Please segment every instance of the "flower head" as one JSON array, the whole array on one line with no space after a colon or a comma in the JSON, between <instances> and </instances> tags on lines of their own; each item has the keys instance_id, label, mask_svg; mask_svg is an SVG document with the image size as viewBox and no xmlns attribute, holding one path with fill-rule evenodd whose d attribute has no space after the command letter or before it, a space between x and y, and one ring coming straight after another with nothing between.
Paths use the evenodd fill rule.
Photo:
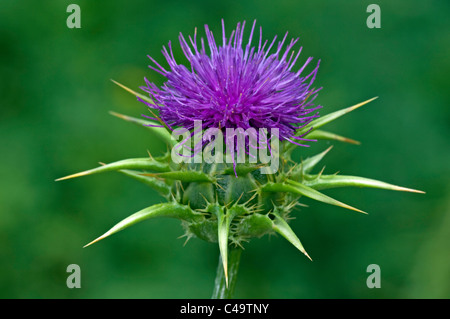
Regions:
<instances>
[{"instance_id":1,"label":"flower head","mask_svg":"<svg viewBox=\"0 0 450 319\"><path fill-rule=\"evenodd\" d=\"M262 29L260 29L258 46L252 46L256 21L253 24L247 43L244 43L244 32L245 22L237 24L236 30L232 31L230 37L226 37L225 27L222 19L222 43L218 46L211 30L205 25L208 53L203 38L198 43L196 30L193 38L189 36L189 43L180 32L179 39L180 45L190 64L189 68L175 60L170 41L167 48L163 47L162 52L170 68L166 69L149 56L154 65L148 66L168 79L160 88L146 79L147 86L140 87L154 99L155 105L139 99L150 107L159 109L159 118L169 127L182 127L190 130L194 128L194 121L198 120L202 121L203 127L224 129L229 128L241 128L245 130L252 128L278 129L279 139L299 144L292 139L306 140L301 136L295 136L295 131L307 124L319 114L315 111L321 107L312 105L319 89L312 88L318 69L320 60L312 72L305 76L301 73L312 60L310 56L299 69L293 69L301 53L301 47L297 53L291 51L298 39L292 39L284 50L283 47L286 42L287 34L276 44L277 36L270 42L262 40Z\"/></svg>"}]
</instances>

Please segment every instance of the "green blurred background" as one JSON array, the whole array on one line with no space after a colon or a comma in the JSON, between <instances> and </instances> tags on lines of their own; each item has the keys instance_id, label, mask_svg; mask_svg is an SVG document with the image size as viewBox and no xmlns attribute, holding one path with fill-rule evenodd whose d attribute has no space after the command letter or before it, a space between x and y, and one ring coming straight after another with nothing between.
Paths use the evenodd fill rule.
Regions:
<instances>
[{"instance_id":1,"label":"green blurred background","mask_svg":"<svg viewBox=\"0 0 450 319\"><path fill-rule=\"evenodd\" d=\"M99 161L109 162L125 158L146 156L148 150L157 155L166 147L147 131L110 116L109 109L137 117L146 111L144 106L109 80L114 79L134 89L142 85L144 76L161 85L163 78L148 68L147 53L164 63L160 49L171 39L177 56L182 55L177 40L178 33L191 34L196 26L202 36L204 23L220 35L220 19L224 18L229 31L238 21L258 19L266 39L289 31L291 37L299 37L304 48L302 58L313 56L322 60L317 82L323 89L316 101L323 105L322 115L379 95L377 100L332 124L328 129L363 142L358 146L333 143L334 148L324 161L326 172L360 175L426 191L426 195L367 189L330 190L326 193L368 212L368 216L307 200L308 207L296 212L292 224L314 261L310 261L279 236L251 240L244 251L236 291L236 298L450 298L450 292L450 168L450 90L450 37L448 1L377 1L381 8L381 29L366 28L368 1L291 1L283 0L221 1L51 1L1 0L0 10L0 298L210 298L218 256L218 246L193 239L183 248L182 229L176 220L155 220L142 223L86 249L81 248L127 215L162 200L154 191L119 174L113 173L54 183L56 178L96 166ZM66 28L67 7L72 2L81 6L81 29ZM81 289L68 289L66 266L77 263L81 268ZM381 268L381 289L367 289L368 264L378 264ZM320 142L295 154L297 160L327 148L330 143Z\"/></svg>"}]
</instances>

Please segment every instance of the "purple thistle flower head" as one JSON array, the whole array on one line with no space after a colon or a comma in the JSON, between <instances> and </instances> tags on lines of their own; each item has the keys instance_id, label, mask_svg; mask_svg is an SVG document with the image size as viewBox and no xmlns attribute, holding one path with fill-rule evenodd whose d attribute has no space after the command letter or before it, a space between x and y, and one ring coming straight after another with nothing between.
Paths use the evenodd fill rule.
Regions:
<instances>
[{"instance_id":1,"label":"purple thistle flower head","mask_svg":"<svg viewBox=\"0 0 450 319\"><path fill-rule=\"evenodd\" d=\"M169 128L180 127L190 130L194 129L194 121L201 120L204 128L241 128L245 130L252 128L279 129L279 140L285 140L300 145L292 139L307 140L301 136L295 136L295 131L309 123L313 118L318 117L317 109L321 108L312 104L319 90L311 87L315 79L320 61L311 73L305 76L301 73L312 60L310 56L299 69L294 69L302 48L296 54L292 49L299 39L292 39L284 50L283 47L286 42L287 34L276 44L277 36L270 42L262 40L262 29L260 28L258 46L252 46L256 21L253 24L247 43L244 43L244 32L245 22L238 24L227 39L224 23L222 19L222 42L219 46L215 41L212 31L205 25L206 38L209 50L207 51L203 37L198 43L196 29L193 37L188 37L189 43L180 32L179 41L184 54L190 64L189 68L175 60L170 41L162 52L170 68L166 69L149 56L154 65L148 67L164 76L167 80L160 88L145 79L147 86L140 87L153 98L155 105L139 99L150 107L158 109L160 118Z\"/></svg>"}]
</instances>

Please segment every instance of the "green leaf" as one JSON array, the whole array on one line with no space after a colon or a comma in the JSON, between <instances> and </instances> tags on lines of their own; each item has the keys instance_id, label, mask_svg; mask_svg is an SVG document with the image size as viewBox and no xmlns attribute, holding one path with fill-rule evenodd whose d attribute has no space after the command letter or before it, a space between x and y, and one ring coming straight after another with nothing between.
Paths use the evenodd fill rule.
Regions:
<instances>
[{"instance_id":1,"label":"green leaf","mask_svg":"<svg viewBox=\"0 0 450 319\"><path fill-rule=\"evenodd\" d=\"M141 175L147 176L151 176L168 179L178 180L184 182L215 182L215 179L214 179L208 175L200 171L172 171L168 172L158 173L152 174L154 173L146 173Z\"/></svg>"},{"instance_id":2,"label":"green leaf","mask_svg":"<svg viewBox=\"0 0 450 319\"><path fill-rule=\"evenodd\" d=\"M273 230L280 234L299 250L304 254L312 261L312 260L308 254L305 250L302 244L296 235L286 221L277 214L273 213L275 217L273 221Z\"/></svg>"},{"instance_id":3,"label":"green leaf","mask_svg":"<svg viewBox=\"0 0 450 319\"><path fill-rule=\"evenodd\" d=\"M360 143L361 142L355 140L338 135L337 134L321 130L313 130L313 131L305 136L309 139L328 140L334 140L347 143L359 145Z\"/></svg>"},{"instance_id":4,"label":"green leaf","mask_svg":"<svg viewBox=\"0 0 450 319\"><path fill-rule=\"evenodd\" d=\"M99 173L112 171L116 171L124 169L131 169L150 170L160 172L170 171L169 164L160 162L152 158L134 158L132 159L127 159L115 162L108 164L92 169L57 179L55 180L58 181Z\"/></svg>"},{"instance_id":5,"label":"green leaf","mask_svg":"<svg viewBox=\"0 0 450 319\"><path fill-rule=\"evenodd\" d=\"M365 212L353 207L336 200L328 196L321 193L314 189L297 182L291 180L287 180L286 183L268 183L261 187L261 190L267 192L289 192L298 195L303 196L325 203L345 208L366 214Z\"/></svg>"},{"instance_id":6,"label":"green leaf","mask_svg":"<svg viewBox=\"0 0 450 319\"><path fill-rule=\"evenodd\" d=\"M124 219L111 228L111 229L104 234L93 241L84 246L85 247L97 242L116 233L137 223L147 219L159 217L163 217L174 218L183 220L188 221L200 221L204 219L204 216L201 214L193 211L187 206L176 203L163 203L148 207Z\"/></svg>"},{"instance_id":7,"label":"green leaf","mask_svg":"<svg viewBox=\"0 0 450 319\"><path fill-rule=\"evenodd\" d=\"M384 189L390 190L411 192L420 193L424 193L423 191L402 187L380 181L372 179L361 177L355 176L333 175L306 175L303 184L317 190L332 188L343 187L362 187Z\"/></svg>"},{"instance_id":8,"label":"green leaf","mask_svg":"<svg viewBox=\"0 0 450 319\"><path fill-rule=\"evenodd\" d=\"M155 125L155 123L141 119L121 114L116 112L110 111L109 113L114 116L127 121L144 127L148 129L156 135L161 139L170 145L174 146L177 142L167 130L167 129L161 127L147 126L150 125Z\"/></svg>"}]
</instances>

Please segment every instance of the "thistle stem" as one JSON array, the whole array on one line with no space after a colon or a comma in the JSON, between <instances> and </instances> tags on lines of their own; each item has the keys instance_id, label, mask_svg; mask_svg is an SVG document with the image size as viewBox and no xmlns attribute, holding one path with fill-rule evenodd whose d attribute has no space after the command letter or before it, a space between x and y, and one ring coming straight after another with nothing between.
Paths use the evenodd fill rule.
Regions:
<instances>
[{"instance_id":1,"label":"thistle stem","mask_svg":"<svg viewBox=\"0 0 450 319\"><path fill-rule=\"evenodd\" d=\"M228 288L226 285L226 281L222 261L220 256L219 259L213 293L211 299L230 299L233 297L237 276L240 260L242 249L238 247L229 247L228 262Z\"/></svg>"}]
</instances>

